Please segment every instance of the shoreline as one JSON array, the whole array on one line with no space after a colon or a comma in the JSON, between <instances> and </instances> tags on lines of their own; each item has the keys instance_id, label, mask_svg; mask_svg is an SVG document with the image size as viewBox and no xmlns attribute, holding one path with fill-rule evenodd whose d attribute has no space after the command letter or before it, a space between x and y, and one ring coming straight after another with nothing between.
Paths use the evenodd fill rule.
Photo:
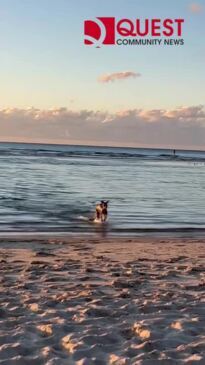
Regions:
<instances>
[{"instance_id":1,"label":"shoreline","mask_svg":"<svg viewBox=\"0 0 205 365\"><path fill-rule=\"evenodd\" d=\"M186 231L180 230L169 231L171 230L142 230L141 233L123 234L116 233L103 231L83 233L69 232L64 231L60 232L56 231L52 232L47 231L43 232L42 231L30 232L23 231L21 232L17 231L11 232L0 232L0 243L6 239L7 240L17 241L20 240L30 240L43 241L51 239L60 239L67 240L65 239L82 240L97 240L101 241L112 240L118 240L122 241L127 240L137 241L142 240L152 240L156 241L161 240L201 240L205 240L205 229L197 230L199 229L191 229Z\"/></svg>"},{"instance_id":2,"label":"shoreline","mask_svg":"<svg viewBox=\"0 0 205 365\"><path fill-rule=\"evenodd\" d=\"M1 300L0 317L0 365L68 365L135 365L204 364L205 360L205 239L167 238L147 238L143 237L133 238L113 237L101 239L92 237L39 237L32 236L15 239L0 238L0 267L1 277L0 296Z\"/></svg>"}]
</instances>

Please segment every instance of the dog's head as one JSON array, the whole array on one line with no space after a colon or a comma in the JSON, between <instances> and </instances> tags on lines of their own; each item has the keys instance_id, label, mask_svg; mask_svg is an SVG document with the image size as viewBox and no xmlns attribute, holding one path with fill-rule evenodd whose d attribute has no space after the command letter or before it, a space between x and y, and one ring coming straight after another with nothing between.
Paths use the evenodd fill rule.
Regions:
<instances>
[{"instance_id":1,"label":"dog's head","mask_svg":"<svg viewBox=\"0 0 205 365\"><path fill-rule=\"evenodd\" d=\"M101 201L101 204L100 204L102 208L102 209L106 209L107 211L109 201Z\"/></svg>"}]
</instances>

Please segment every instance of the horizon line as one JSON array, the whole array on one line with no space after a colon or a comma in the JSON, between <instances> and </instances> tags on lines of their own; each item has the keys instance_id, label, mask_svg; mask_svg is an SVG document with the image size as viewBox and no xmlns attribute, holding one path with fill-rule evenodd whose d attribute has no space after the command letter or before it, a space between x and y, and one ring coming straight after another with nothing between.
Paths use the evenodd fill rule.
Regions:
<instances>
[{"instance_id":1,"label":"horizon line","mask_svg":"<svg viewBox=\"0 0 205 365\"><path fill-rule=\"evenodd\" d=\"M125 148L132 149L150 149L155 150L153 149L160 150L167 150L174 151L172 150L179 151L202 152L205 152L205 149L190 148L186 147L187 146L182 147L172 146L174 147L168 146L150 146L142 145L138 146L118 145L113 145L97 144L99 145L93 144L86 144L82 142L74 143L66 143L66 144L62 142L57 143L55 142L39 142L35 141L31 142L23 141L12 141L0 140L0 144L13 144L40 145L63 146L67 147L71 146L76 147L76 146L83 147L94 147L99 148L97 147L106 148L122 148L127 149Z\"/></svg>"}]
</instances>

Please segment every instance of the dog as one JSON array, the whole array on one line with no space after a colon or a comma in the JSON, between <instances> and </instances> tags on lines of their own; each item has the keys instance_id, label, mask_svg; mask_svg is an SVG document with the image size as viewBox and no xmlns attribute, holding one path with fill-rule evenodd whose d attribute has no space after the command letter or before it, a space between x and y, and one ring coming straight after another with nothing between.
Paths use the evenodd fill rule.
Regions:
<instances>
[{"instance_id":1,"label":"dog","mask_svg":"<svg viewBox=\"0 0 205 365\"><path fill-rule=\"evenodd\" d=\"M99 205L98 203L96 206L95 215L94 221L97 222L105 222L107 220L108 212L108 202L110 201L101 201Z\"/></svg>"}]
</instances>

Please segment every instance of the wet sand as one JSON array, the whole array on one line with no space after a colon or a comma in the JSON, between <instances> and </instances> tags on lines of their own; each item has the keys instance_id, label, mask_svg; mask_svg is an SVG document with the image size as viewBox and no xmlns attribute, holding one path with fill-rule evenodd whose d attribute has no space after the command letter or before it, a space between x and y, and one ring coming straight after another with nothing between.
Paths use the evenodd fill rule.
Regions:
<instances>
[{"instance_id":1,"label":"wet sand","mask_svg":"<svg viewBox=\"0 0 205 365\"><path fill-rule=\"evenodd\" d=\"M136 239L116 238L109 239L79 238L29 238L20 238L0 239L0 365L66 365L70 364L85 365L115 365L134 364L138 365L173 364L205 364L205 239L150 239L140 238Z\"/></svg>"}]
</instances>

